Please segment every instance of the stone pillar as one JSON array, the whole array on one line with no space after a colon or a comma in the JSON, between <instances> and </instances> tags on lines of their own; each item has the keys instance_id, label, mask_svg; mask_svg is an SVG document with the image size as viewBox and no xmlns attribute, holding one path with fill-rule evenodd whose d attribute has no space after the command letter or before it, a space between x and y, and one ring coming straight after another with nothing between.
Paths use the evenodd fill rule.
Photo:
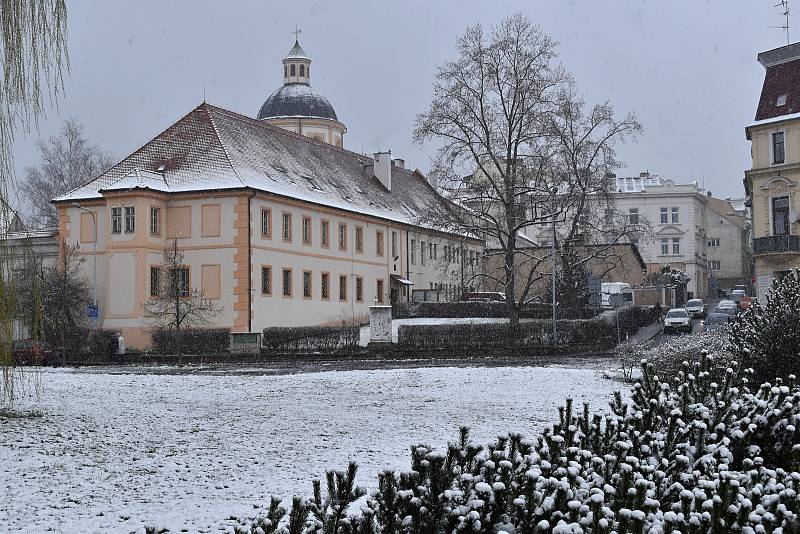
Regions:
<instances>
[{"instance_id":1,"label":"stone pillar","mask_svg":"<svg viewBox=\"0 0 800 534\"><path fill-rule=\"evenodd\" d=\"M385 305L374 305L369 307L370 311L370 343L392 343L392 310L391 306Z\"/></svg>"}]
</instances>

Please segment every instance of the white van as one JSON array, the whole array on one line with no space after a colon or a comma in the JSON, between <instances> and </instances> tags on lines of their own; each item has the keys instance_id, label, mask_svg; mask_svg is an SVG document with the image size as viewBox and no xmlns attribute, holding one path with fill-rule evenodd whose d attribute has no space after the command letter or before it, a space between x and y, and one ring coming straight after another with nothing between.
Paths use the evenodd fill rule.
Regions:
<instances>
[{"instance_id":1,"label":"white van","mask_svg":"<svg viewBox=\"0 0 800 534\"><path fill-rule=\"evenodd\" d=\"M622 306L633 306L634 304L633 292L630 284L621 282L610 282L601 284L601 309L611 309L610 296L613 294L618 294L622 295Z\"/></svg>"}]
</instances>

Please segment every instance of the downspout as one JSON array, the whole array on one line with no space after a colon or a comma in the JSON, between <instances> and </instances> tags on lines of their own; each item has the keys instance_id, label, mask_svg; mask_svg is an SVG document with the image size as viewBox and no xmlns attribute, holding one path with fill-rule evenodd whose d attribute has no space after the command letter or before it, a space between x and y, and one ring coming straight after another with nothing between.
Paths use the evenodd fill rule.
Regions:
<instances>
[{"instance_id":1,"label":"downspout","mask_svg":"<svg viewBox=\"0 0 800 534\"><path fill-rule=\"evenodd\" d=\"M252 224L251 201L255 196L255 192L251 192L251 194L248 198L248 279L248 305L247 309L248 313L248 333L252 331L252 320L253 282L252 259Z\"/></svg>"},{"instance_id":2,"label":"downspout","mask_svg":"<svg viewBox=\"0 0 800 534\"><path fill-rule=\"evenodd\" d=\"M406 232L406 247L405 251L406 255L406 276L409 281L410 279L410 267L409 258L410 254L409 243L409 230L407 227ZM407 302L410 303L411 301L411 290L410 286L407 286Z\"/></svg>"}]
</instances>

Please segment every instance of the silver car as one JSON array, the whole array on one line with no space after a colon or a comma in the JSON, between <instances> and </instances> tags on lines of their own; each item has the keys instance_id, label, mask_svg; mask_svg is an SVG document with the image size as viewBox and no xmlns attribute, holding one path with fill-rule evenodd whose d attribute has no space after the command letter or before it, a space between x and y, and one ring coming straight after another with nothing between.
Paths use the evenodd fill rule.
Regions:
<instances>
[{"instance_id":1,"label":"silver car","mask_svg":"<svg viewBox=\"0 0 800 534\"><path fill-rule=\"evenodd\" d=\"M685 308L675 308L668 311L664 320L664 325L663 329L664 333L681 332L692 333L692 318Z\"/></svg>"},{"instance_id":2,"label":"silver car","mask_svg":"<svg viewBox=\"0 0 800 534\"><path fill-rule=\"evenodd\" d=\"M686 311L694 318L705 317L706 313L706 309L704 303L701 299L692 299L687 301L685 307Z\"/></svg>"}]
</instances>

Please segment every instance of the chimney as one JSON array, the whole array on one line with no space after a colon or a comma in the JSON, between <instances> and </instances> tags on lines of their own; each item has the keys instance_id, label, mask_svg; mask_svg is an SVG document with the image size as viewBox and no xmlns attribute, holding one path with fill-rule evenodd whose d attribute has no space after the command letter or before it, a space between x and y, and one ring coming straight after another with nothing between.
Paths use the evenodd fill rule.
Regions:
<instances>
[{"instance_id":1,"label":"chimney","mask_svg":"<svg viewBox=\"0 0 800 534\"><path fill-rule=\"evenodd\" d=\"M392 164L391 155L391 151L386 152L377 152L373 154L374 160L374 175L388 191L391 191L391 170Z\"/></svg>"},{"instance_id":2,"label":"chimney","mask_svg":"<svg viewBox=\"0 0 800 534\"><path fill-rule=\"evenodd\" d=\"M405 161L400 158L396 158L392 160L392 166L397 167L403 169L405 169Z\"/></svg>"}]
</instances>

